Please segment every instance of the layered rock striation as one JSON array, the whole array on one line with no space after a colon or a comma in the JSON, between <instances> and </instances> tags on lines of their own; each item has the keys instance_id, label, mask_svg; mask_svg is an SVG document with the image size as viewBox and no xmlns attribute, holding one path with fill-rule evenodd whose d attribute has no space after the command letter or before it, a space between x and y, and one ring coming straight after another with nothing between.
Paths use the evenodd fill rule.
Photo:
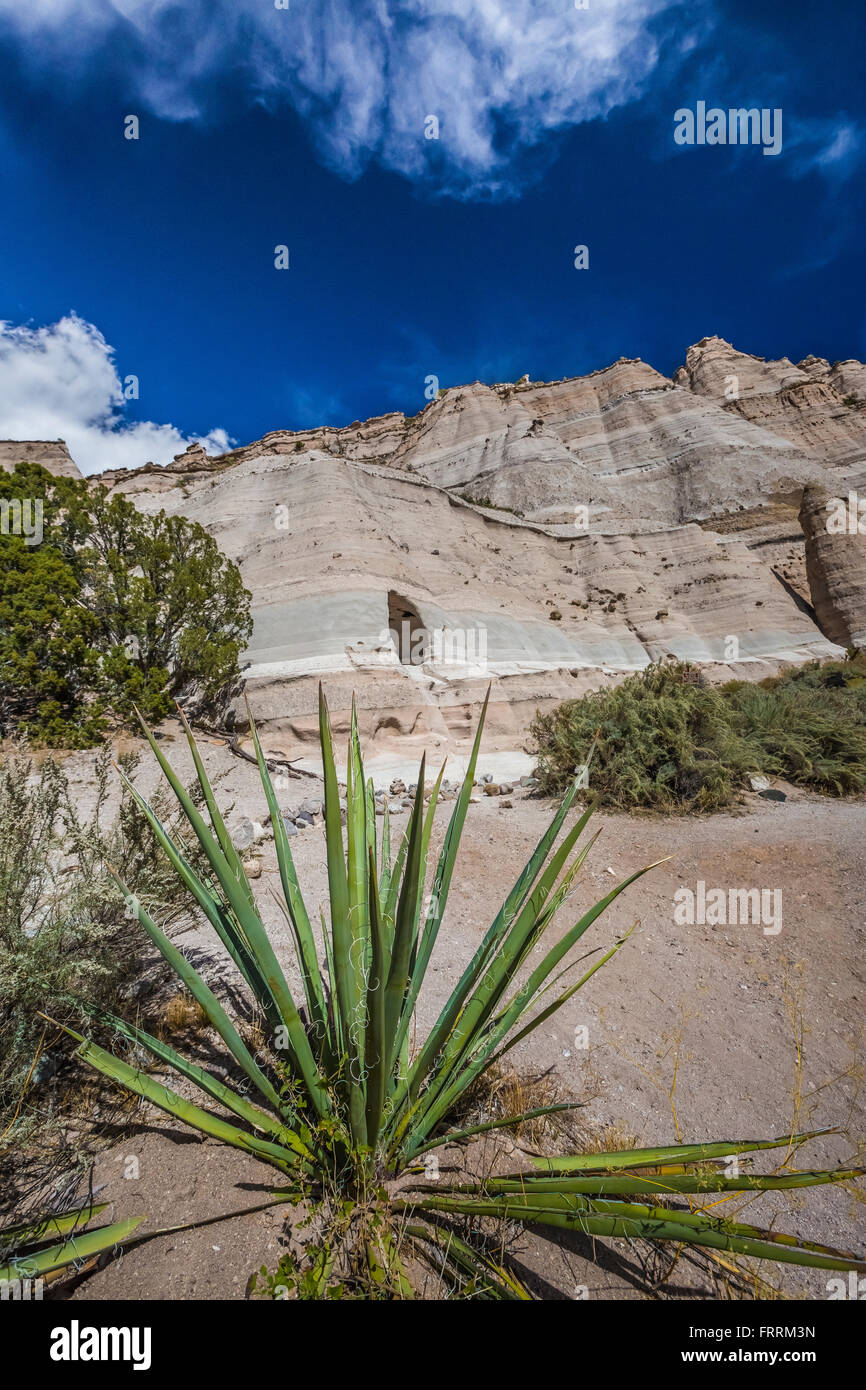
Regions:
<instances>
[{"instance_id":1,"label":"layered rock striation","mask_svg":"<svg viewBox=\"0 0 866 1390\"><path fill-rule=\"evenodd\" d=\"M856 362L766 360L739 352L719 337L690 347L684 364L670 379L634 358L580 378L450 387L413 419L394 413L341 428L275 432L216 459L195 444L168 467L104 473L100 481L127 494L144 510L180 512L201 522L237 562L254 597L255 626L244 679L272 746L297 757L314 746L317 681L324 680L338 725L346 722L354 690L367 736L384 759L415 744L461 751L488 682L492 683L489 748L520 749L533 711L668 656L701 662L720 677L769 675L782 664L836 654L866 628L863 585L813 534L811 502L800 524L803 495L828 498L866 487L866 368Z\"/></svg>"}]
</instances>

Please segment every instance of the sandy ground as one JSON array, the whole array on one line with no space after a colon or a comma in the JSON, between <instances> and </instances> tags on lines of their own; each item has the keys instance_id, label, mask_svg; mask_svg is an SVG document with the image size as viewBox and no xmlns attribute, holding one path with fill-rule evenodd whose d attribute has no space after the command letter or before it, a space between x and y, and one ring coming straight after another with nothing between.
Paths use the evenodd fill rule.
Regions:
<instances>
[{"instance_id":1,"label":"sandy ground","mask_svg":"<svg viewBox=\"0 0 866 1390\"><path fill-rule=\"evenodd\" d=\"M864 984L862 947L866 915L863 850L866 803L825 800L787 787L787 801L767 801L752 795L739 811L707 817L668 818L597 814L589 827L602 830L572 898L551 928L557 934L630 871L669 855L669 859L629 888L583 939L586 950L607 947L637 920L640 924L624 948L552 1019L509 1054L514 1068L529 1076L551 1071L564 1092L589 1102L582 1114L591 1128L611 1127L640 1144L783 1135L792 1129L838 1127L847 1132L819 1138L802 1151L795 1166L812 1167L851 1161L865 1128L860 1082ZM140 1127L98 1158L95 1177L114 1219L147 1212L150 1228L248 1207L265 1198L274 1180L272 1170L218 1145L189 1135L160 1113L143 1107ZM280 1258L282 1208L147 1242L79 1283L70 1295L77 1299L244 1298L251 1272ZM470 807L449 906L419 1006L417 1037L422 1038L553 812L554 803L520 792L508 810L494 797ZM646 1251L622 1241L599 1242L524 1238L520 1257L537 1292L546 1297L647 1297L666 1261L646 1263ZM866 1245L864 1208L840 1187L735 1203L747 1221L780 1226L850 1250ZM674 894L700 880L708 887L781 890L781 931L754 925L679 925L674 919ZM266 808L255 769L213 742L204 745L210 772L223 771L219 800L261 821ZM291 841L311 915L327 897L323 830L311 827ZM279 890L272 841L265 841L256 893L282 959L291 962L289 934L268 889ZM705 1268L682 1258L662 1287L667 1297L718 1297L720 1292ZM827 1273L765 1270L793 1296L826 1297ZM316 791L316 782L292 779L282 798L292 808ZM78 754L67 763L88 800L89 755ZM184 745L169 732L164 746L185 776L190 771ZM183 942L221 953L211 932L185 932ZM451 806L438 811L432 850L439 849ZM153 768L145 757L138 778L144 788L154 785Z\"/></svg>"}]
</instances>

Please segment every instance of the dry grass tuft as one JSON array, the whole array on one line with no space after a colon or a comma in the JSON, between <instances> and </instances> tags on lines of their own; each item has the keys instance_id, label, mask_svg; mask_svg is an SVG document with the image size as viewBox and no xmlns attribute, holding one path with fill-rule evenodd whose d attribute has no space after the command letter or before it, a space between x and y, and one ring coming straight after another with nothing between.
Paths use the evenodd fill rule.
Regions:
<instances>
[{"instance_id":1,"label":"dry grass tuft","mask_svg":"<svg viewBox=\"0 0 866 1390\"><path fill-rule=\"evenodd\" d=\"M455 1127L469 1127L491 1121L512 1120L527 1112L548 1106L575 1101L573 1095L564 1088L560 1078L550 1071L535 1075L528 1075L494 1066L480 1076L466 1094L458 1115L449 1118ZM575 1111L562 1111L524 1121L507 1131L508 1136L542 1153L555 1154L573 1142L575 1134Z\"/></svg>"},{"instance_id":2,"label":"dry grass tuft","mask_svg":"<svg viewBox=\"0 0 866 1390\"><path fill-rule=\"evenodd\" d=\"M206 1013L201 1004L185 991L180 991L167 1000L160 1012L159 1023L162 1032L172 1034L202 1031L209 1026Z\"/></svg>"}]
</instances>

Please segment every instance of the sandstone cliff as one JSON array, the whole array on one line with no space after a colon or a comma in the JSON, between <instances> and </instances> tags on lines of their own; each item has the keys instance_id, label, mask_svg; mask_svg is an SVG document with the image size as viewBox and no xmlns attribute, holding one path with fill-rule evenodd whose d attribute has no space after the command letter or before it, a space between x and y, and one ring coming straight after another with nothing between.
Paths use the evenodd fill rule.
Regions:
<instances>
[{"instance_id":1,"label":"sandstone cliff","mask_svg":"<svg viewBox=\"0 0 866 1390\"><path fill-rule=\"evenodd\" d=\"M808 563L798 513L805 487L832 497L866 485L866 370L857 362L762 360L711 337L688 349L684 365L669 379L639 360L624 359L582 378L450 387L413 419L396 412L340 428L276 432L216 459L194 445L168 467L102 474L102 482L127 494L145 511L162 508L198 519L238 563L254 596L255 625L245 678L271 744L296 757L314 743L316 684L323 678L339 725L357 691L366 733L383 757L411 743L460 749L488 680L493 682L490 746L519 749L533 711L668 655L700 661L721 678L770 674L781 664L834 654L865 626L859 580L831 612L823 597L831 562ZM419 637L410 655L401 649L400 632ZM430 634L450 634L445 652Z\"/></svg>"},{"instance_id":2,"label":"sandstone cliff","mask_svg":"<svg viewBox=\"0 0 866 1390\"><path fill-rule=\"evenodd\" d=\"M805 537L805 562L813 606L822 629L831 640L847 647L866 648L866 516L860 514L859 499L855 493L843 498L830 498L824 489L810 485L804 491L800 514Z\"/></svg>"},{"instance_id":3,"label":"sandstone cliff","mask_svg":"<svg viewBox=\"0 0 866 1390\"><path fill-rule=\"evenodd\" d=\"M29 461L38 463L56 475L80 479L82 474L70 455L64 440L48 441L28 441L0 440L0 467L6 471L13 471L18 462Z\"/></svg>"}]
</instances>

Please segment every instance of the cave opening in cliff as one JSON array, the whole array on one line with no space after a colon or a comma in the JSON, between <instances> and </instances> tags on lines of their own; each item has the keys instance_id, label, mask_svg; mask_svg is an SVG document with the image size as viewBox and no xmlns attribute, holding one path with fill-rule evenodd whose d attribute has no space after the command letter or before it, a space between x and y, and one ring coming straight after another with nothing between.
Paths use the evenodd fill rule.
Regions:
<instances>
[{"instance_id":1,"label":"cave opening in cliff","mask_svg":"<svg viewBox=\"0 0 866 1390\"><path fill-rule=\"evenodd\" d=\"M429 637L417 608L405 597L392 590L388 594L389 629L401 664L412 665L419 665L429 658Z\"/></svg>"}]
</instances>

